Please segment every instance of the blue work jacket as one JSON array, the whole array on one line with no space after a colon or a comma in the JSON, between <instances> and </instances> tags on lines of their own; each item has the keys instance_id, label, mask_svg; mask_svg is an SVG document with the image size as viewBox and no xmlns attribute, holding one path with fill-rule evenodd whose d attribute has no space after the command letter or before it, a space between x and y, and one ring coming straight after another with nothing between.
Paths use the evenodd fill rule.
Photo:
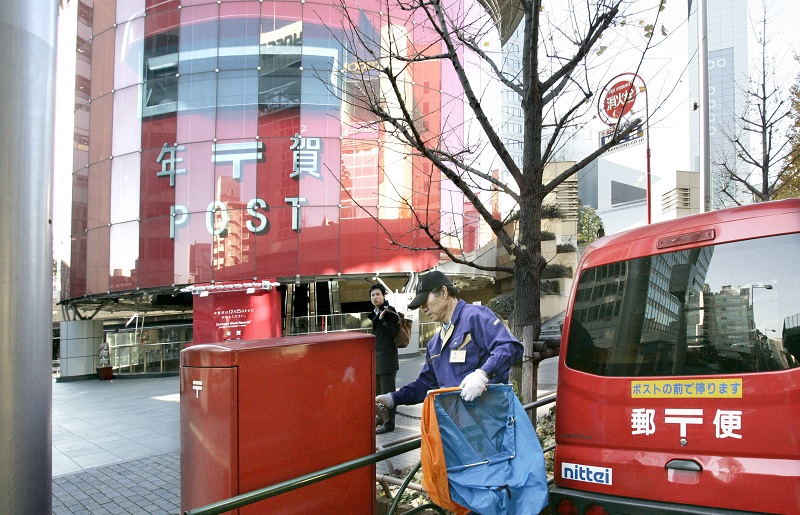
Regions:
<instances>
[{"instance_id":1,"label":"blue work jacket","mask_svg":"<svg viewBox=\"0 0 800 515\"><path fill-rule=\"evenodd\" d=\"M507 329L500 319L486 306L469 304L459 298L451 320L451 325L448 331L440 330L428 343L426 351L426 360L417 379L392 394L396 404L409 405L423 402L429 390L459 386L466 375L479 368L486 372L492 384L506 383L509 377L510 367L522 356L523 346ZM452 355L452 350L463 351Z\"/></svg>"}]
</instances>

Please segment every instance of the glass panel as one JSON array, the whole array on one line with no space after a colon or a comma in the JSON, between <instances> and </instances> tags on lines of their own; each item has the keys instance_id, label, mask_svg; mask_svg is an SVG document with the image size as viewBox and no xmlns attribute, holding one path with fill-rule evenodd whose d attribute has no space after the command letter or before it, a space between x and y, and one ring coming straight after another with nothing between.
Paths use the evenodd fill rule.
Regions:
<instances>
[{"instance_id":1,"label":"glass panel","mask_svg":"<svg viewBox=\"0 0 800 515\"><path fill-rule=\"evenodd\" d=\"M340 238L338 214L338 206L322 207L310 205L312 206L301 206L299 214L302 227L299 233L299 243L300 247L299 260L299 268L302 273L307 273L325 275L336 274L339 270L339 255L338 248L342 242Z\"/></svg>"},{"instance_id":2,"label":"glass panel","mask_svg":"<svg viewBox=\"0 0 800 515\"><path fill-rule=\"evenodd\" d=\"M107 159L111 156L112 112L112 105L113 97L111 93L93 100L91 104L90 119L89 144L89 163L95 163L102 160Z\"/></svg>"},{"instance_id":3,"label":"glass panel","mask_svg":"<svg viewBox=\"0 0 800 515\"><path fill-rule=\"evenodd\" d=\"M376 269L388 272L401 272L413 269L423 269L427 267L418 268L419 263L415 263L414 258L422 260L427 253L409 250L405 248L390 244L387 240L386 231L400 244L410 247L420 246L419 237L414 231L410 210L402 208L379 209L382 227L378 229L377 239L378 255L378 264ZM438 252L431 252L434 256L433 265L437 262Z\"/></svg>"},{"instance_id":4,"label":"glass panel","mask_svg":"<svg viewBox=\"0 0 800 515\"><path fill-rule=\"evenodd\" d=\"M116 32L113 30L109 30L101 34L95 36L92 42L92 50L91 85L93 99L104 95L110 93L114 86L114 57Z\"/></svg>"},{"instance_id":5,"label":"glass panel","mask_svg":"<svg viewBox=\"0 0 800 515\"><path fill-rule=\"evenodd\" d=\"M114 100L112 155L118 156L141 150L141 135L142 131L141 120L139 116L139 96L140 88L135 85L124 89L118 90L113 94Z\"/></svg>"},{"instance_id":6,"label":"glass panel","mask_svg":"<svg viewBox=\"0 0 800 515\"><path fill-rule=\"evenodd\" d=\"M344 37L341 30L332 29L341 23L338 19L342 16L338 13L339 7L327 6L313 6L313 19L304 21L302 36L303 46L303 55L302 62L303 70L316 78L326 91L330 89L339 92L343 55L340 42ZM324 105L338 105L338 101L327 100ZM304 95L307 86L304 82ZM307 102L304 96L303 103ZM311 86L316 89L316 84Z\"/></svg>"},{"instance_id":7,"label":"glass panel","mask_svg":"<svg viewBox=\"0 0 800 515\"><path fill-rule=\"evenodd\" d=\"M258 89L258 72L254 70L240 70L229 72L220 72L218 80L218 104L216 132L216 137L221 140L226 139L255 138L258 126L258 111L257 107Z\"/></svg>"},{"instance_id":8,"label":"glass panel","mask_svg":"<svg viewBox=\"0 0 800 515\"><path fill-rule=\"evenodd\" d=\"M346 218L342 214L341 225L341 241L348 242L358 242L358 245L340 245L340 265L342 274L371 272L377 271L378 253L378 234L381 229L372 217ZM377 216L377 208L368 208L372 216Z\"/></svg>"},{"instance_id":9,"label":"glass panel","mask_svg":"<svg viewBox=\"0 0 800 515\"><path fill-rule=\"evenodd\" d=\"M142 116L147 117L172 112L177 109L178 77L178 37L177 28L169 31L158 33L146 38L144 48L144 82L142 88Z\"/></svg>"},{"instance_id":10,"label":"glass panel","mask_svg":"<svg viewBox=\"0 0 800 515\"><path fill-rule=\"evenodd\" d=\"M110 223L110 193L111 171L111 160L105 160L89 166L87 193L87 226L90 230L97 227L106 226Z\"/></svg>"},{"instance_id":11,"label":"glass panel","mask_svg":"<svg viewBox=\"0 0 800 515\"><path fill-rule=\"evenodd\" d=\"M377 139L377 133L374 133L376 139L372 139L373 133L364 133L362 139L358 139L363 133L358 133L351 138L342 140L342 168L341 172L342 190L340 196L343 218L364 218L369 215L358 206L368 206L377 207L378 203L379 173L379 153L380 149Z\"/></svg>"},{"instance_id":12,"label":"glass panel","mask_svg":"<svg viewBox=\"0 0 800 515\"><path fill-rule=\"evenodd\" d=\"M215 186L214 243L213 266L215 280L232 280L252 278L255 272L254 258L255 254L254 232L266 229L263 211L260 219L249 213L256 207L257 164L264 159L264 142L252 140L217 141L213 146L212 157L215 164ZM263 201L259 208L264 209L267 205Z\"/></svg>"},{"instance_id":13,"label":"glass panel","mask_svg":"<svg viewBox=\"0 0 800 515\"><path fill-rule=\"evenodd\" d=\"M340 150L340 142L338 138L312 137L321 132L316 124L309 124L307 133L309 137L293 137L293 164L291 172L299 184L299 195L305 198L309 206L338 206L341 195L341 187L338 181L339 177L342 158Z\"/></svg>"},{"instance_id":14,"label":"glass panel","mask_svg":"<svg viewBox=\"0 0 800 515\"><path fill-rule=\"evenodd\" d=\"M216 107L217 95L217 74L213 72L188 75L182 75L179 79L178 83L179 87L179 110L183 112L197 110L212 110L210 114L213 120L213 109ZM182 139L182 141L197 141L190 139L188 140ZM208 113L204 113L208 117Z\"/></svg>"},{"instance_id":15,"label":"glass panel","mask_svg":"<svg viewBox=\"0 0 800 515\"><path fill-rule=\"evenodd\" d=\"M218 37L218 21L219 11L218 4L214 4L197 7L183 8L180 13L181 21L179 44L180 51L179 70L181 75L203 72L213 72L217 67Z\"/></svg>"},{"instance_id":16,"label":"glass panel","mask_svg":"<svg viewBox=\"0 0 800 515\"><path fill-rule=\"evenodd\" d=\"M285 197L296 197L299 193L298 181L291 177L293 166L293 152L290 148L292 141L288 135L284 137L270 137L261 139L264 143L264 162L258 164L258 178L257 191L261 197L265 199L270 206L285 206ZM292 130L300 129L289 122L285 124Z\"/></svg>"},{"instance_id":17,"label":"glass panel","mask_svg":"<svg viewBox=\"0 0 800 515\"><path fill-rule=\"evenodd\" d=\"M301 74L301 91L303 107L304 111L311 108L320 109L324 109L330 107L335 111L339 111L341 107L341 101L330 91L332 76L339 76L323 69L332 63L333 58L328 56L321 56L312 60L317 66L310 70L305 69ZM306 61L305 54L303 60Z\"/></svg>"},{"instance_id":18,"label":"glass panel","mask_svg":"<svg viewBox=\"0 0 800 515\"><path fill-rule=\"evenodd\" d=\"M146 4L146 8L147 16L152 16L157 13L165 11L176 11L181 4L182 4L181 0L147 0Z\"/></svg>"},{"instance_id":19,"label":"glass panel","mask_svg":"<svg viewBox=\"0 0 800 515\"><path fill-rule=\"evenodd\" d=\"M71 235L74 237L78 235L83 235L87 228L88 216L88 168L84 168L77 171L73 174L72 191L72 218Z\"/></svg>"},{"instance_id":20,"label":"glass panel","mask_svg":"<svg viewBox=\"0 0 800 515\"><path fill-rule=\"evenodd\" d=\"M176 117L152 117L142 120L142 148L146 150L156 148L160 150L165 142L169 142L171 144L176 142L177 125L177 121Z\"/></svg>"},{"instance_id":21,"label":"glass panel","mask_svg":"<svg viewBox=\"0 0 800 515\"><path fill-rule=\"evenodd\" d=\"M270 224L269 233L256 238L256 276L261 278L294 277L298 272L298 261L299 253L297 232L292 229L293 217L293 208L285 202L270 206L268 217ZM299 224L299 217L294 221Z\"/></svg>"},{"instance_id":22,"label":"glass panel","mask_svg":"<svg viewBox=\"0 0 800 515\"><path fill-rule=\"evenodd\" d=\"M142 152L141 173L140 218L148 218L160 216L169 216L172 207L175 203L175 188L170 185L171 174L169 172L174 165L176 171L174 175L176 182L185 175L176 172L184 167L183 161L177 161L183 158L182 151L170 143L166 150L164 147L146 150Z\"/></svg>"},{"instance_id":23,"label":"glass panel","mask_svg":"<svg viewBox=\"0 0 800 515\"><path fill-rule=\"evenodd\" d=\"M203 282L210 282L213 278L212 274L213 240L211 233L207 230L207 212L190 212L185 222L178 227L175 232L174 249L174 276L176 284L185 284Z\"/></svg>"},{"instance_id":24,"label":"glass panel","mask_svg":"<svg viewBox=\"0 0 800 515\"><path fill-rule=\"evenodd\" d=\"M109 249L110 253L109 264L109 270L110 280L109 289L113 291L128 290L134 289L138 286L136 265L139 257L139 225L138 221L112 225L110 229L110 236Z\"/></svg>"},{"instance_id":25,"label":"glass panel","mask_svg":"<svg viewBox=\"0 0 800 515\"><path fill-rule=\"evenodd\" d=\"M73 234L71 241L71 251L69 281L69 287L68 291L62 293L64 298L72 298L86 295L86 264L87 242L87 236L84 231L79 234Z\"/></svg>"},{"instance_id":26,"label":"glass panel","mask_svg":"<svg viewBox=\"0 0 800 515\"><path fill-rule=\"evenodd\" d=\"M94 229L90 229L87 233L87 251L86 255L87 271L87 286L86 294L89 295L109 292L109 236L110 228L106 226Z\"/></svg>"},{"instance_id":27,"label":"glass panel","mask_svg":"<svg viewBox=\"0 0 800 515\"><path fill-rule=\"evenodd\" d=\"M126 0L117 2L116 9L116 20L119 25L127 21L132 20L135 18L141 18L145 12L145 0Z\"/></svg>"},{"instance_id":28,"label":"glass panel","mask_svg":"<svg viewBox=\"0 0 800 515\"><path fill-rule=\"evenodd\" d=\"M254 106L257 104L258 92L258 73L254 70L235 70L237 71L220 72L218 80L218 98L217 103L219 107L236 106Z\"/></svg>"},{"instance_id":29,"label":"glass panel","mask_svg":"<svg viewBox=\"0 0 800 515\"><path fill-rule=\"evenodd\" d=\"M144 42L144 18L138 18L129 22L120 24L116 28L116 59L114 71L114 89L118 90L142 82L142 65Z\"/></svg>"},{"instance_id":30,"label":"glass panel","mask_svg":"<svg viewBox=\"0 0 800 515\"><path fill-rule=\"evenodd\" d=\"M91 97L91 72L92 68L91 61L91 54L92 44L91 40L83 41L79 35L76 42L77 46L76 58L75 97L76 110L87 103Z\"/></svg>"},{"instance_id":31,"label":"glass panel","mask_svg":"<svg viewBox=\"0 0 800 515\"><path fill-rule=\"evenodd\" d=\"M140 247L138 270L139 286L143 288L170 285L175 282L173 271L175 256L173 241L169 236L171 220L171 216L162 216L153 218L143 219L140 223L139 243Z\"/></svg>"},{"instance_id":32,"label":"glass panel","mask_svg":"<svg viewBox=\"0 0 800 515\"><path fill-rule=\"evenodd\" d=\"M182 166L186 170L185 174L177 175L175 181L175 204L183 207L187 213L204 212L215 199L215 170L212 155L213 142L209 141L183 145L178 155L183 159Z\"/></svg>"},{"instance_id":33,"label":"glass panel","mask_svg":"<svg viewBox=\"0 0 800 515\"><path fill-rule=\"evenodd\" d=\"M372 103L381 98L379 73L371 68L368 62L360 61L351 54L343 65L344 72L340 76L343 99L342 106L342 115L343 135L348 136L359 134L363 137L371 137L377 140L380 126L378 116L372 113L369 108Z\"/></svg>"},{"instance_id":34,"label":"glass panel","mask_svg":"<svg viewBox=\"0 0 800 515\"><path fill-rule=\"evenodd\" d=\"M224 202L245 203L256 194L256 186L257 163L264 160L264 143L259 140L218 140L212 147L212 159L215 164L215 200Z\"/></svg>"},{"instance_id":35,"label":"glass panel","mask_svg":"<svg viewBox=\"0 0 800 515\"><path fill-rule=\"evenodd\" d=\"M212 3L217 4L219 0L181 0L181 4L185 9L187 5L188 6L195 5L208 4Z\"/></svg>"},{"instance_id":36,"label":"glass panel","mask_svg":"<svg viewBox=\"0 0 800 515\"><path fill-rule=\"evenodd\" d=\"M215 211L215 233L213 243L213 256L212 260L213 272L213 280L220 281L251 280L255 275L255 236L252 230L253 219L248 213L246 207L240 207L242 203L229 201L224 203L224 209Z\"/></svg>"},{"instance_id":37,"label":"glass panel","mask_svg":"<svg viewBox=\"0 0 800 515\"><path fill-rule=\"evenodd\" d=\"M139 217L140 199L140 176L141 154L137 152L113 159L111 165L110 222L113 224L135 220ZM135 254L138 255L138 247Z\"/></svg>"},{"instance_id":38,"label":"glass panel","mask_svg":"<svg viewBox=\"0 0 800 515\"><path fill-rule=\"evenodd\" d=\"M779 370L800 366L800 277L796 272L800 235L795 234L739 242L670 253L597 267L583 272L577 289L566 360L568 366L586 372L608 376L647 376L708 375Z\"/></svg>"},{"instance_id":39,"label":"glass panel","mask_svg":"<svg viewBox=\"0 0 800 515\"><path fill-rule=\"evenodd\" d=\"M112 27L116 18L116 1L91 1L88 6L83 2L79 2L80 7L79 9L80 15L93 29L93 34L96 36L101 33Z\"/></svg>"},{"instance_id":40,"label":"glass panel","mask_svg":"<svg viewBox=\"0 0 800 515\"><path fill-rule=\"evenodd\" d=\"M289 19L267 18L262 19L260 54L259 103L262 110L266 112L280 111L300 105L300 74L303 28L303 22L299 20L301 10L297 5L282 3L280 7L285 7L288 11L281 11L281 15ZM274 4L265 2L262 9L264 11L274 8Z\"/></svg>"},{"instance_id":41,"label":"glass panel","mask_svg":"<svg viewBox=\"0 0 800 515\"><path fill-rule=\"evenodd\" d=\"M219 56L219 70L246 69L254 69L258 66L259 54L260 19L259 20L260 4L253 2L232 2L221 4L220 9Z\"/></svg>"}]
</instances>

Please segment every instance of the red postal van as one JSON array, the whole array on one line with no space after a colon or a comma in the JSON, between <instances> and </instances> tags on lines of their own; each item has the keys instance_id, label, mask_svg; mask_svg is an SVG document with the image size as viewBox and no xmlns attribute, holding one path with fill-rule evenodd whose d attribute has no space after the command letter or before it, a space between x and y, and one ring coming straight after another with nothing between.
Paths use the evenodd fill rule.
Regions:
<instances>
[{"instance_id":1,"label":"red postal van","mask_svg":"<svg viewBox=\"0 0 800 515\"><path fill-rule=\"evenodd\" d=\"M565 319L559 367L556 425L555 478L549 501L554 514L666 514L743 512L785 514L800 513L800 198L710 212L640 228L596 240L582 255Z\"/></svg>"}]
</instances>

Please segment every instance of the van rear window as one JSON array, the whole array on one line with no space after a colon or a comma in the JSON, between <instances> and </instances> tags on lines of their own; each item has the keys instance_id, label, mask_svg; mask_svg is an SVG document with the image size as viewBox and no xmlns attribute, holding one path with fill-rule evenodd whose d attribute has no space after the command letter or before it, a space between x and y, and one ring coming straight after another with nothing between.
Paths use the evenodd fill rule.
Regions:
<instances>
[{"instance_id":1,"label":"van rear window","mask_svg":"<svg viewBox=\"0 0 800 515\"><path fill-rule=\"evenodd\" d=\"M602 376L653 376L708 375L782 370L800 366L800 233L695 248L614 263L583 270L579 277L566 352L566 364L570 368Z\"/></svg>"}]
</instances>

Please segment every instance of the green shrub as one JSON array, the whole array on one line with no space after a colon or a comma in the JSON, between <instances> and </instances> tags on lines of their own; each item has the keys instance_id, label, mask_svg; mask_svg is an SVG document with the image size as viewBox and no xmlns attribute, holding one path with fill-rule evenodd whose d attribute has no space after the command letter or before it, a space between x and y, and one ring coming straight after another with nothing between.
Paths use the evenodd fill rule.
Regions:
<instances>
[{"instance_id":1,"label":"green shrub","mask_svg":"<svg viewBox=\"0 0 800 515\"><path fill-rule=\"evenodd\" d=\"M508 320L513 306L513 294L501 294L490 299L487 305L501 320Z\"/></svg>"},{"instance_id":2,"label":"green shrub","mask_svg":"<svg viewBox=\"0 0 800 515\"><path fill-rule=\"evenodd\" d=\"M555 279L559 278L572 277L573 272L571 268L561 264L548 264L545 268L541 275L541 279Z\"/></svg>"},{"instance_id":3,"label":"green shrub","mask_svg":"<svg viewBox=\"0 0 800 515\"><path fill-rule=\"evenodd\" d=\"M560 293L560 285L559 281L555 280L549 280L545 281L540 281L540 295L556 295Z\"/></svg>"},{"instance_id":4,"label":"green shrub","mask_svg":"<svg viewBox=\"0 0 800 515\"><path fill-rule=\"evenodd\" d=\"M553 405L547 413L537 420L536 427L536 431L543 449L544 448L555 444L555 405ZM547 475L552 477L554 474L554 452L551 451L544 454Z\"/></svg>"},{"instance_id":5,"label":"green shrub","mask_svg":"<svg viewBox=\"0 0 800 515\"><path fill-rule=\"evenodd\" d=\"M577 248L576 250L576 246L570 243L565 243L567 244L558 244L557 247L557 253L567 253L576 252Z\"/></svg>"},{"instance_id":6,"label":"green shrub","mask_svg":"<svg viewBox=\"0 0 800 515\"><path fill-rule=\"evenodd\" d=\"M542 231L541 236L541 241L551 241L556 239L556 235L552 232L548 231Z\"/></svg>"},{"instance_id":7,"label":"green shrub","mask_svg":"<svg viewBox=\"0 0 800 515\"><path fill-rule=\"evenodd\" d=\"M556 204L542 204L542 219L564 219L564 213L562 209Z\"/></svg>"}]
</instances>

